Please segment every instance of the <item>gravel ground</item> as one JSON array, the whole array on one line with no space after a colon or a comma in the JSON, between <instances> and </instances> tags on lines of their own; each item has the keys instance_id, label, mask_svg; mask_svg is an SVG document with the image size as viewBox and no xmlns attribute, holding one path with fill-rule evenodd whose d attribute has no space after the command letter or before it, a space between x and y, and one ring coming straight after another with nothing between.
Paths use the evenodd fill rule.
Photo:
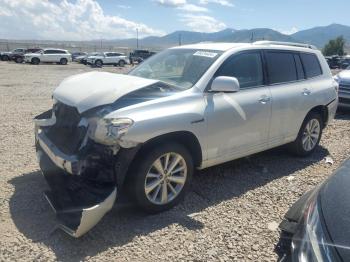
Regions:
<instances>
[{"instance_id":1,"label":"gravel ground","mask_svg":"<svg viewBox=\"0 0 350 262\"><path fill-rule=\"evenodd\" d=\"M76 64L64 66L56 65L41 65L37 66L0 62L0 188L0 261L78 261L82 260L97 261L236 261L275 261L278 257L274 249L279 237L279 232L276 227L291 204L305 192L328 177L350 153L350 112L342 112L325 130L321 144L313 156L303 159L292 157L282 149L276 149L198 172L194 179L192 188L184 202L172 210L156 215L146 215L129 206L116 207L104 217L96 227L80 239L74 239L56 229L54 215L41 193L48 188L38 169L33 144L33 127L32 118L37 114L51 107L51 92L66 76L92 70L105 70L113 72L122 72L126 70L113 67L94 69ZM335 161L333 165L326 163L327 155Z\"/></svg>"}]
</instances>

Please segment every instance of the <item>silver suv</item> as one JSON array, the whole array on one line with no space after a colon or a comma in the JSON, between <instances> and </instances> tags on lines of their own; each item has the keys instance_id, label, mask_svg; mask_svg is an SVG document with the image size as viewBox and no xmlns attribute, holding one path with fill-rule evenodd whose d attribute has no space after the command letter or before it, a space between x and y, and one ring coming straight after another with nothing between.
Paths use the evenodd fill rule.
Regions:
<instances>
[{"instance_id":1,"label":"silver suv","mask_svg":"<svg viewBox=\"0 0 350 262\"><path fill-rule=\"evenodd\" d=\"M241 44L225 43L189 45L168 49L153 56L125 75L102 72L91 72L68 77L53 92L54 108L36 117L36 146L40 167L51 188L45 195L55 210L63 230L78 238L96 224L107 211L111 209L118 195L119 201L126 197L148 212L159 212L169 209L182 200L189 187L194 170L205 168L285 144L296 155L307 156L315 150L321 138L322 131L329 121L333 119L338 103L337 92L338 84L332 77L330 70L321 53L311 46L290 43L268 42L258 42L251 44Z\"/></svg>"}]
</instances>

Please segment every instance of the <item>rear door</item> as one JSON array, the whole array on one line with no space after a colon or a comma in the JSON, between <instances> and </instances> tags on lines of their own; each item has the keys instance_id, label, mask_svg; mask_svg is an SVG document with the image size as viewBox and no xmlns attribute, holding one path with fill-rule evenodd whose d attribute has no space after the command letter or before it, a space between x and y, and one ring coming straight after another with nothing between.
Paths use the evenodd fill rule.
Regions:
<instances>
[{"instance_id":1,"label":"rear door","mask_svg":"<svg viewBox=\"0 0 350 262\"><path fill-rule=\"evenodd\" d=\"M272 106L271 125L269 137L270 147L272 147L287 143L295 139L297 135L305 116L309 109L309 105L308 101L310 93L310 86L306 79L299 53L281 50L271 50L265 51L265 55L268 75L268 80L270 87L272 98Z\"/></svg>"},{"instance_id":2,"label":"rear door","mask_svg":"<svg viewBox=\"0 0 350 262\"><path fill-rule=\"evenodd\" d=\"M109 52L111 53L106 53L106 55L105 59L104 64L113 64L117 63L117 53L115 53Z\"/></svg>"}]
</instances>

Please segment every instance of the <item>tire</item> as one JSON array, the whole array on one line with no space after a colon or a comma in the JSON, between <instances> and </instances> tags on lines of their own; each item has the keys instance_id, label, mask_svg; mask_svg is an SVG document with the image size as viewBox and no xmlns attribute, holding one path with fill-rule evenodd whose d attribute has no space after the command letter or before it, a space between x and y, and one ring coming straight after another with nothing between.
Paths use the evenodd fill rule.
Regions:
<instances>
[{"instance_id":1,"label":"tire","mask_svg":"<svg viewBox=\"0 0 350 262\"><path fill-rule=\"evenodd\" d=\"M67 65L68 61L66 58L61 58L60 60L60 64L63 65Z\"/></svg>"},{"instance_id":2,"label":"tire","mask_svg":"<svg viewBox=\"0 0 350 262\"><path fill-rule=\"evenodd\" d=\"M40 59L38 58L33 58L32 57L31 62L33 65L38 65L40 63Z\"/></svg>"},{"instance_id":3,"label":"tire","mask_svg":"<svg viewBox=\"0 0 350 262\"><path fill-rule=\"evenodd\" d=\"M127 183L127 187L132 197L136 202L138 206L148 213L158 213L170 209L179 203L184 197L189 187L192 178L193 170L193 160L187 149L182 145L175 143L168 143L164 144L161 144L142 153L141 157L136 158L135 168L131 170ZM166 161L166 156L169 155L169 159L167 167L170 168L173 161L179 157L180 161L171 170L182 170L175 173L166 175L160 174L154 166L156 160L161 158L160 162L164 168ZM156 184L158 185L152 190L149 189ZM147 188L150 190L148 194L146 192ZM175 178L178 182L173 182ZM163 192L167 192L167 194L162 194Z\"/></svg>"},{"instance_id":4,"label":"tire","mask_svg":"<svg viewBox=\"0 0 350 262\"><path fill-rule=\"evenodd\" d=\"M23 58L21 57L17 57L15 60L16 63L23 63Z\"/></svg>"},{"instance_id":5,"label":"tire","mask_svg":"<svg viewBox=\"0 0 350 262\"><path fill-rule=\"evenodd\" d=\"M311 112L305 118L301 127L299 131L297 139L289 145L289 151L294 154L298 156L305 157L312 154L314 152L318 145L322 136L323 126L323 121L321 116L319 113Z\"/></svg>"},{"instance_id":6,"label":"tire","mask_svg":"<svg viewBox=\"0 0 350 262\"><path fill-rule=\"evenodd\" d=\"M120 67L124 67L126 63L124 60L120 60L118 64Z\"/></svg>"},{"instance_id":7,"label":"tire","mask_svg":"<svg viewBox=\"0 0 350 262\"><path fill-rule=\"evenodd\" d=\"M9 56L5 55L3 55L2 58L3 61L9 61Z\"/></svg>"},{"instance_id":8,"label":"tire","mask_svg":"<svg viewBox=\"0 0 350 262\"><path fill-rule=\"evenodd\" d=\"M100 60L96 60L94 64L95 64L96 67L102 67L103 66L103 62Z\"/></svg>"}]
</instances>

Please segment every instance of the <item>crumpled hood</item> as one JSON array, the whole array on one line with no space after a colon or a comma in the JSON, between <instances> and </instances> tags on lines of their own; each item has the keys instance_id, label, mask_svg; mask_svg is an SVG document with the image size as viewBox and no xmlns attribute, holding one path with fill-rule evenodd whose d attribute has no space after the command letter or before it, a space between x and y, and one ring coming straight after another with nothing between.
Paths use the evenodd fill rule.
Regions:
<instances>
[{"instance_id":1,"label":"crumpled hood","mask_svg":"<svg viewBox=\"0 0 350 262\"><path fill-rule=\"evenodd\" d=\"M53 98L67 105L76 107L80 113L99 106L113 103L119 98L129 93L153 84L159 81L134 76L104 72L89 72L69 77L62 81L60 85L55 90L53 93Z\"/></svg>"}]
</instances>

